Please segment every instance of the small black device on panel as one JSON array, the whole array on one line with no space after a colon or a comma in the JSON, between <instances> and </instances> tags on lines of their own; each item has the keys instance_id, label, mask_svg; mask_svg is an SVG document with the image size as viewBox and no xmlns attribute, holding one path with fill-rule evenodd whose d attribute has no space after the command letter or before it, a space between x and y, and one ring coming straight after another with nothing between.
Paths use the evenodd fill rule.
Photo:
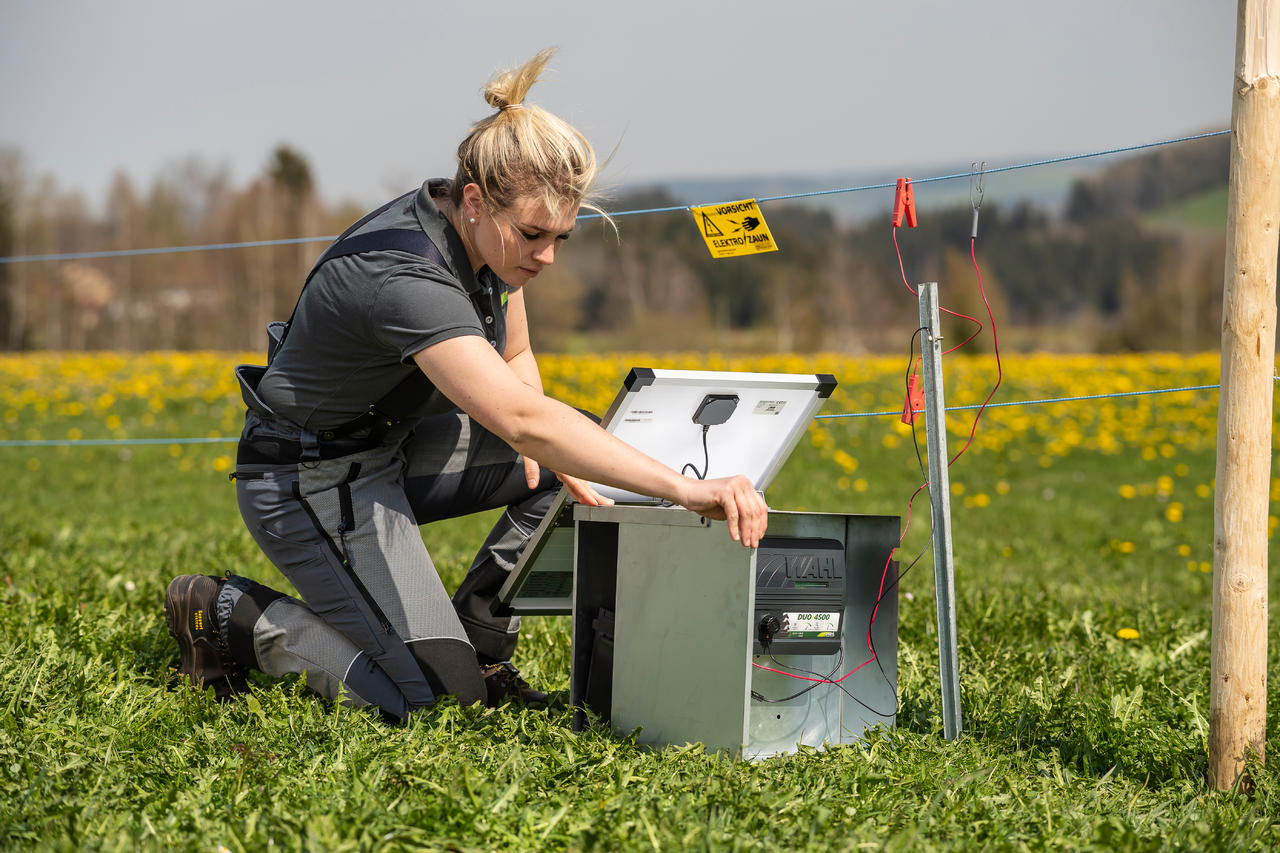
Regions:
<instances>
[{"instance_id":1,"label":"small black device on panel","mask_svg":"<svg viewBox=\"0 0 1280 853\"><path fill-rule=\"evenodd\" d=\"M757 555L756 577L754 653L817 655L835 654L840 651L845 599L845 557L843 544L833 539L766 537L761 540Z\"/></svg>"},{"instance_id":2,"label":"small black device on panel","mask_svg":"<svg viewBox=\"0 0 1280 853\"><path fill-rule=\"evenodd\" d=\"M693 421L697 424L707 427L725 423L736 409L739 401L738 394L706 394L693 415Z\"/></svg>"}]
</instances>

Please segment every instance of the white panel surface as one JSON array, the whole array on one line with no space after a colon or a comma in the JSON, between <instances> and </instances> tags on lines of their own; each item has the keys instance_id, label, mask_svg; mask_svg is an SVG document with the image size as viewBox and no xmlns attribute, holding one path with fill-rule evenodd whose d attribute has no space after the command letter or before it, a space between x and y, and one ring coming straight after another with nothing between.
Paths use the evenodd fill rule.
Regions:
<instances>
[{"instance_id":1,"label":"white panel surface","mask_svg":"<svg viewBox=\"0 0 1280 853\"><path fill-rule=\"evenodd\" d=\"M768 487L812 419L833 387L831 378L810 374L784 374L636 369L612 405L602 425L618 438L680 472L689 463L706 478L744 474L762 491ZM703 428L692 419L707 395L737 395L738 404L726 422L708 427L704 452ZM620 502L644 501L646 496L595 483L598 492Z\"/></svg>"}]
</instances>

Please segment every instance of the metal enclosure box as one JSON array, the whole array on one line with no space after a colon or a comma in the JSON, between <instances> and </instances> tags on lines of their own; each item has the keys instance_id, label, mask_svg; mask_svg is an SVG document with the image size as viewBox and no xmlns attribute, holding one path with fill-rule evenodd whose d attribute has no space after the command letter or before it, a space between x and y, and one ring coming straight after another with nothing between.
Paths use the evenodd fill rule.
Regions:
<instances>
[{"instance_id":1,"label":"metal enclosure box","mask_svg":"<svg viewBox=\"0 0 1280 853\"><path fill-rule=\"evenodd\" d=\"M542 533L558 528L555 545L541 550L549 574L562 580L551 585L563 593L566 567L573 573L568 605L572 618L571 703L599 715L620 733L639 731L638 742L655 745L701 742L706 748L753 760L797 750L800 744L817 747L853 742L869 727L896 723L897 565L888 560L900 534L898 517L788 512L770 512L768 538L774 547L785 547L787 540L838 542L844 555L843 616L835 653L757 655L757 552L731 542L723 522L710 522L680 507L574 506ZM561 612L562 597L553 594L544 599L516 594L511 602L518 612ZM870 659L869 638L878 656L837 685L803 680L757 668L752 663L837 679ZM572 565L565 564L569 514L572 518ZM867 624L880 600L870 638ZM542 567L525 575L534 584Z\"/></svg>"}]
</instances>

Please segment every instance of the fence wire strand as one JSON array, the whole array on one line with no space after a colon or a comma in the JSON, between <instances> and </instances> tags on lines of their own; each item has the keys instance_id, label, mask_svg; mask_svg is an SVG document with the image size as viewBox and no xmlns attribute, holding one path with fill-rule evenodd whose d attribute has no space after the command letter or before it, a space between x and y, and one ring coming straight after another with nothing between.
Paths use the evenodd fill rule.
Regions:
<instances>
[{"instance_id":1,"label":"fence wire strand","mask_svg":"<svg viewBox=\"0 0 1280 853\"><path fill-rule=\"evenodd\" d=\"M337 235L326 236L152 248L0 257L0 264L106 258L272 246L295 245L316 242L332 242ZM913 184L929 183L997 173L1135 151L1200 139L1230 134L1229 129L1016 164L916 179ZM237 442L239 437L178 437L173 438L103 439L56 439L0 440L0 447L133 446L218 444ZM986 408L1036 405L1217 389L1221 385L1214 384L1081 396L989 403ZM769 202L890 188L897 184L889 182L757 198L757 202ZM613 212L608 215L615 217L682 211L696 205L676 205ZM901 410L819 415L814 420L845 419L902 415ZM981 408L975 405L945 407L946 413ZM580 220L598 218L600 214L589 213L578 216Z\"/></svg>"},{"instance_id":2,"label":"fence wire strand","mask_svg":"<svg viewBox=\"0 0 1280 853\"><path fill-rule=\"evenodd\" d=\"M0 264L97 259L272 246L280 246L333 241L338 235L323 236L151 248L9 256L0 257ZM1229 128L1186 136L996 167L911 180L914 185L958 179L1056 164L1097 157L1137 151L1200 139L1230 134ZM757 198L757 202L764 203L891 188L895 187L896 181ZM610 212L611 218L688 210L692 207L717 204L710 202L696 205L679 205ZM579 221L601 218L599 213L586 213L578 216Z\"/></svg>"},{"instance_id":3,"label":"fence wire strand","mask_svg":"<svg viewBox=\"0 0 1280 853\"><path fill-rule=\"evenodd\" d=\"M126 439L54 439L0 440L0 448L9 447L123 446L232 443L239 441L239 436L231 437L202 437ZM1220 384L1211 384L1080 396L988 403L985 407L989 409L1016 406L1025 406L1154 395L1216 389L1220 388ZM902 410L816 415L814 420L846 419L889 416L901 416ZM945 407L945 412L954 412L978 409L980 404ZM1273 380L1280 381L1280 377L1273 376Z\"/></svg>"}]
</instances>

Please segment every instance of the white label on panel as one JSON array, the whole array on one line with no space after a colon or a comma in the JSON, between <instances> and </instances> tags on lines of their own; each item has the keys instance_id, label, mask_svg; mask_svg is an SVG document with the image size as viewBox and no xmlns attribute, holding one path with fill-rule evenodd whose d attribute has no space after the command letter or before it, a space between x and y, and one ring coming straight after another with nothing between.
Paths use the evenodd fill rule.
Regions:
<instances>
[{"instance_id":1,"label":"white label on panel","mask_svg":"<svg viewBox=\"0 0 1280 853\"><path fill-rule=\"evenodd\" d=\"M792 637L803 636L814 637L835 636L839 629L840 612L787 612L783 613L782 632L788 634Z\"/></svg>"}]
</instances>

